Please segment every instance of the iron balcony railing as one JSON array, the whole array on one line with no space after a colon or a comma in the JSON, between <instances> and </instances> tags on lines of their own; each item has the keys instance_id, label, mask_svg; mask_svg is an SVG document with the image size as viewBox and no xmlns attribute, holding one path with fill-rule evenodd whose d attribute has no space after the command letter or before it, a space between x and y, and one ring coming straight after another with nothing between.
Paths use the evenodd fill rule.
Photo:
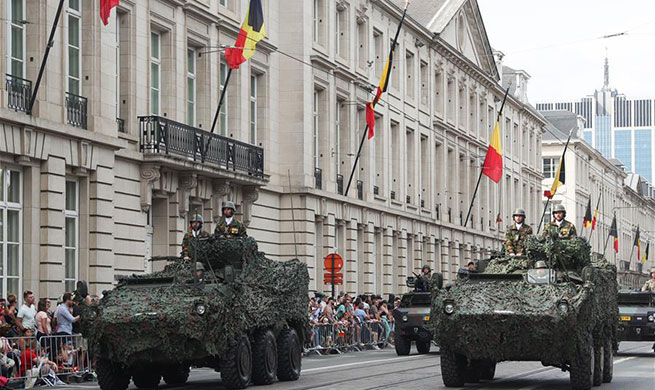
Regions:
<instances>
[{"instance_id":1,"label":"iron balcony railing","mask_svg":"<svg viewBox=\"0 0 655 390\"><path fill-rule=\"evenodd\" d=\"M410 195L406 195L406 203L409 204L411 203L411 197Z\"/></svg>"},{"instance_id":2,"label":"iron balcony railing","mask_svg":"<svg viewBox=\"0 0 655 390\"><path fill-rule=\"evenodd\" d=\"M317 167L316 166L314 172L315 184L315 188L320 190L321 188L322 190L322 169Z\"/></svg>"},{"instance_id":3,"label":"iron balcony railing","mask_svg":"<svg viewBox=\"0 0 655 390\"><path fill-rule=\"evenodd\" d=\"M363 181L359 180L357 182L357 197L359 200L363 200Z\"/></svg>"},{"instance_id":4,"label":"iron balcony railing","mask_svg":"<svg viewBox=\"0 0 655 390\"><path fill-rule=\"evenodd\" d=\"M420 204L421 208L425 208L425 200L421 199Z\"/></svg>"},{"instance_id":5,"label":"iron balcony railing","mask_svg":"<svg viewBox=\"0 0 655 390\"><path fill-rule=\"evenodd\" d=\"M191 126L158 116L143 116L138 117L140 124L140 151L145 154L156 155L160 154L177 156L195 161L213 164L228 170L236 171L260 178L264 177L264 152L262 148L207 132Z\"/></svg>"},{"instance_id":6,"label":"iron balcony railing","mask_svg":"<svg viewBox=\"0 0 655 390\"><path fill-rule=\"evenodd\" d=\"M379 196L379 186L373 186L373 194L377 196L378 194Z\"/></svg>"},{"instance_id":7,"label":"iron balcony railing","mask_svg":"<svg viewBox=\"0 0 655 390\"><path fill-rule=\"evenodd\" d=\"M6 88L8 95L8 108L18 111L29 113L30 109L30 102L32 91L32 82L22 78L7 74L6 77Z\"/></svg>"},{"instance_id":8,"label":"iron balcony railing","mask_svg":"<svg viewBox=\"0 0 655 390\"><path fill-rule=\"evenodd\" d=\"M75 127L87 129L87 98L67 92L66 99L67 123Z\"/></svg>"},{"instance_id":9,"label":"iron balcony railing","mask_svg":"<svg viewBox=\"0 0 655 390\"><path fill-rule=\"evenodd\" d=\"M390 198L393 200L397 199L396 198L396 192L392 190L390 193Z\"/></svg>"},{"instance_id":10,"label":"iron balcony railing","mask_svg":"<svg viewBox=\"0 0 655 390\"><path fill-rule=\"evenodd\" d=\"M125 133L125 122L124 120L120 118L116 118L117 124L117 131L120 133Z\"/></svg>"},{"instance_id":11,"label":"iron balcony railing","mask_svg":"<svg viewBox=\"0 0 655 390\"><path fill-rule=\"evenodd\" d=\"M344 190L343 187L343 175L339 174L337 174L337 181L336 179L337 185L337 191L339 195L343 195Z\"/></svg>"}]
</instances>

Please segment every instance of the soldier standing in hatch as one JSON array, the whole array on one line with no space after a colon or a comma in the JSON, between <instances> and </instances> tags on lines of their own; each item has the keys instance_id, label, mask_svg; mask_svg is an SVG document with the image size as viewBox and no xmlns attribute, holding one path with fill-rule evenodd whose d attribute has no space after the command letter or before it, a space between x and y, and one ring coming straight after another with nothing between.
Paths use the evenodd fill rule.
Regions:
<instances>
[{"instance_id":1,"label":"soldier standing in hatch","mask_svg":"<svg viewBox=\"0 0 655 390\"><path fill-rule=\"evenodd\" d=\"M196 213L190 220L190 229L184 236L182 242L182 256L185 260L190 258L189 248L190 240L193 238L207 238L210 236L206 231L202 230L203 222L204 222L202 216Z\"/></svg>"},{"instance_id":2,"label":"soldier standing in hatch","mask_svg":"<svg viewBox=\"0 0 655 390\"><path fill-rule=\"evenodd\" d=\"M654 293L655 293L655 269L651 269L651 279L645 282L644 286L641 289L641 291L650 291Z\"/></svg>"},{"instance_id":3,"label":"soldier standing in hatch","mask_svg":"<svg viewBox=\"0 0 655 390\"><path fill-rule=\"evenodd\" d=\"M223 206L222 211L223 215L216 226L214 234L217 236L223 236L228 238L239 237L246 237L246 226L234 217L235 209L234 202L228 201Z\"/></svg>"},{"instance_id":4,"label":"soldier standing in hatch","mask_svg":"<svg viewBox=\"0 0 655 390\"><path fill-rule=\"evenodd\" d=\"M505 251L510 256L523 256L527 237L533 234L532 227L525 223L525 219L526 215L524 209L518 207L513 214L513 221L515 222L507 227L505 237Z\"/></svg>"},{"instance_id":5,"label":"soldier standing in hatch","mask_svg":"<svg viewBox=\"0 0 655 390\"><path fill-rule=\"evenodd\" d=\"M554 238L567 239L578 236L574 224L564 219L566 215L566 211L564 206L558 203L553 209L552 213L554 220L547 225L543 233L543 236L550 236Z\"/></svg>"}]
</instances>

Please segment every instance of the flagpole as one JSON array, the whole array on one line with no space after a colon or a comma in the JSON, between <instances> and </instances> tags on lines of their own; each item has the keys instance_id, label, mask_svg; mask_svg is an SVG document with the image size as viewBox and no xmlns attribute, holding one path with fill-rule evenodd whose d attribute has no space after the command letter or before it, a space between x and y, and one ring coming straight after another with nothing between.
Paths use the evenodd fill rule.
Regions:
<instances>
[{"instance_id":1,"label":"flagpole","mask_svg":"<svg viewBox=\"0 0 655 390\"><path fill-rule=\"evenodd\" d=\"M537 231L537 234L539 234L541 227L542 226L544 217L545 217L546 211L550 202L551 198L547 198L547 201L544 207L540 220Z\"/></svg>"},{"instance_id":2,"label":"flagpole","mask_svg":"<svg viewBox=\"0 0 655 390\"><path fill-rule=\"evenodd\" d=\"M592 219L592 229L589 236L588 240L591 246L591 238L595 229L594 230L593 220L593 216ZM600 202L602 198L602 190L601 193L597 202L597 206L595 210L594 209L594 214L599 208ZM600 212L599 213L600 215Z\"/></svg>"},{"instance_id":3,"label":"flagpole","mask_svg":"<svg viewBox=\"0 0 655 390\"><path fill-rule=\"evenodd\" d=\"M210 134L211 133L213 133L220 113L221 108L223 104L227 89L230 79L233 68L229 68L224 84L221 94L216 112L213 121Z\"/></svg>"},{"instance_id":4,"label":"flagpole","mask_svg":"<svg viewBox=\"0 0 655 390\"><path fill-rule=\"evenodd\" d=\"M348 197L349 188L350 188L357 164L360 157L364 142L369 128L368 123L365 127L359 146L357 155L356 156L354 163L347 185L346 189L344 193L344 196Z\"/></svg>"},{"instance_id":5,"label":"flagpole","mask_svg":"<svg viewBox=\"0 0 655 390\"><path fill-rule=\"evenodd\" d=\"M484 161L482 162L480 172L474 192L471 201L464 224L463 225L465 228L467 225L477 193L479 186L484 170ZM505 92L502 103L497 115L497 119L496 123L500 125L500 121L502 116L502 112L504 108L509 91L509 86Z\"/></svg>"},{"instance_id":6,"label":"flagpole","mask_svg":"<svg viewBox=\"0 0 655 390\"><path fill-rule=\"evenodd\" d=\"M611 236L608 232L608 235L605 242L603 250L603 256L604 258L606 253L606 249L610 236Z\"/></svg>"}]
</instances>

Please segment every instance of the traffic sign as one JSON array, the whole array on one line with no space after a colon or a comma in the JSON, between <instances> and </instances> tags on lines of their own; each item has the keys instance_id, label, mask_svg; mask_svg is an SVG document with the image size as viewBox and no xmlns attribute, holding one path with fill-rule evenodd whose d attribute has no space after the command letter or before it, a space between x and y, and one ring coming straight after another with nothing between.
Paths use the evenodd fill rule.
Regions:
<instances>
[{"instance_id":1,"label":"traffic sign","mask_svg":"<svg viewBox=\"0 0 655 390\"><path fill-rule=\"evenodd\" d=\"M326 256L324 260L324 266L326 271L329 272L337 272L342 270L343 266L343 260L341 256L338 254L334 253Z\"/></svg>"},{"instance_id":2,"label":"traffic sign","mask_svg":"<svg viewBox=\"0 0 655 390\"><path fill-rule=\"evenodd\" d=\"M325 273L324 276L324 284L328 284L339 285L343 284L343 273L335 273L334 275L330 273Z\"/></svg>"}]
</instances>

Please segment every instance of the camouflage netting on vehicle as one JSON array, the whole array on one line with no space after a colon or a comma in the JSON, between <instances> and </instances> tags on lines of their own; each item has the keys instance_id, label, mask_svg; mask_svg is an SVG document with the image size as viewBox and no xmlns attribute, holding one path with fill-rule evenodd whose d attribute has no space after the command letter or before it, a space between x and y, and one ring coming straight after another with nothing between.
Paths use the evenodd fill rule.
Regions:
<instances>
[{"instance_id":1,"label":"camouflage netting on vehicle","mask_svg":"<svg viewBox=\"0 0 655 390\"><path fill-rule=\"evenodd\" d=\"M549 239L534 238L530 240L526 259L493 259L485 271L486 275L475 275L460 278L450 289L433 292L431 324L438 344L442 347L473 359L506 360L535 360L554 365L566 364L580 340L586 340L592 333L599 343L616 334L617 298L616 268L604 260L593 263L593 267L579 268L583 264L591 265L588 246L582 239L554 242ZM545 260L549 264L564 264L582 275L585 283L578 283L566 278L552 284L529 284L522 275L501 275L522 272L538 260ZM445 314L444 307L446 303L454 304L453 314ZM566 302L567 310L560 309L561 302Z\"/></svg>"},{"instance_id":2,"label":"camouflage netting on vehicle","mask_svg":"<svg viewBox=\"0 0 655 390\"><path fill-rule=\"evenodd\" d=\"M259 251L254 238L232 239L219 238L193 244L192 254L198 255L190 261L180 261L167 265L163 271L122 280L117 287L102 298L98 307L85 307L83 317L84 333L89 339L96 356L128 365L152 362L189 362L212 356L224 356L235 337L264 328L279 328L289 324L305 335L309 332L306 313L309 277L306 265L297 260L281 262L268 259ZM240 265L233 281L224 280L222 274L225 264ZM197 283L194 274L196 260L205 263L205 283ZM216 284L208 268L209 263L218 275ZM204 305L205 313L199 314L198 305Z\"/></svg>"}]
</instances>

